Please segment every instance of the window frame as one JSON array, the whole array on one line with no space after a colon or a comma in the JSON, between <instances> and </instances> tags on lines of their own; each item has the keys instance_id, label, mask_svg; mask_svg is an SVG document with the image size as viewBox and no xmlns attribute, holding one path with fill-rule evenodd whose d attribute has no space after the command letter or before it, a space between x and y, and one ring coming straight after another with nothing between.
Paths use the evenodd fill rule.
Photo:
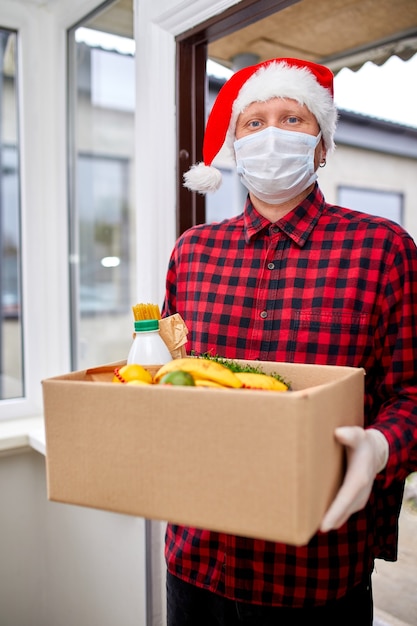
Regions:
<instances>
[{"instance_id":1,"label":"window frame","mask_svg":"<svg viewBox=\"0 0 417 626\"><path fill-rule=\"evenodd\" d=\"M68 255L67 193L66 180L66 64L65 31L88 11L101 4L98 0L75 1L54 6L51 12L36 4L17 3L13 0L2 0L0 11L1 27L16 31L18 65L17 80L18 108L18 125L20 157L22 303L23 360L24 397L0 400L0 421L39 416L43 414L42 380L70 370Z\"/></svg>"}]
</instances>

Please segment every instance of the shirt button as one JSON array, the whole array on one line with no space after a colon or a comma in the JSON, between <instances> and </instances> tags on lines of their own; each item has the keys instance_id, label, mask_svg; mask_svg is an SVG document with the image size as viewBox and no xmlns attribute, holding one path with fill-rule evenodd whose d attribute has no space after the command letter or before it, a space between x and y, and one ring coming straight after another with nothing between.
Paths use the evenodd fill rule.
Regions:
<instances>
[{"instance_id":1,"label":"shirt button","mask_svg":"<svg viewBox=\"0 0 417 626\"><path fill-rule=\"evenodd\" d=\"M275 225L271 227L273 228L271 229L274 234L279 232L279 227Z\"/></svg>"},{"instance_id":2,"label":"shirt button","mask_svg":"<svg viewBox=\"0 0 417 626\"><path fill-rule=\"evenodd\" d=\"M264 319L267 318L268 314L266 311L262 311L260 314L260 317Z\"/></svg>"},{"instance_id":3,"label":"shirt button","mask_svg":"<svg viewBox=\"0 0 417 626\"><path fill-rule=\"evenodd\" d=\"M275 266L274 263L270 262L270 264L269 262L267 266L270 270L274 269Z\"/></svg>"}]
</instances>

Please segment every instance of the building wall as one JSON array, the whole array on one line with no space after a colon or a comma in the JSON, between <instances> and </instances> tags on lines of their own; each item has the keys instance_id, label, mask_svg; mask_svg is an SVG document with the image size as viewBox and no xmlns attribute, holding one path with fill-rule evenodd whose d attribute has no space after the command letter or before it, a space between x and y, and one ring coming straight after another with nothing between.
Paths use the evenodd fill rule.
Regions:
<instances>
[{"instance_id":1,"label":"building wall","mask_svg":"<svg viewBox=\"0 0 417 626\"><path fill-rule=\"evenodd\" d=\"M417 186L417 160L387 153L377 152L356 147L343 145L338 145L334 153L329 156L325 168L318 170L319 182L327 201L331 203L337 203L338 199L337 191L340 185L349 186L366 189L402 193L404 200L404 208L403 212L404 220L403 225L417 242L417 212L416 208ZM366 205L362 208L366 213Z\"/></svg>"}]
</instances>

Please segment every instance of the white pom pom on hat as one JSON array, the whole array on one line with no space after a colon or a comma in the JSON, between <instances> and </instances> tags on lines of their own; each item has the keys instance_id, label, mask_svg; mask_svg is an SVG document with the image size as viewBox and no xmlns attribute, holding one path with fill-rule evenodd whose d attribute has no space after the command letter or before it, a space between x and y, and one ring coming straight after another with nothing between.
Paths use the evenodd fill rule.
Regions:
<instances>
[{"instance_id":1,"label":"white pom pom on hat","mask_svg":"<svg viewBox=\"0 0 417 626\"><path fill-rule=\"evenodd\" d=\"M215 191L220 187L222 180L221 172L211 164L224 145L232 150L235 137L235 127L238 116L252 103L258 101L266 101L274 97L291 98L306 106L316 118L319 125L327 152L334 150L334 136L337 120L337 111L333 97L333 73L327 67L307 61L293 58L277 58L244 68L233 74L220 90L214 103L207 122L203 145L203 161L192 166L184 175L184 187L203 194Z\"/></svg>"}]
</instances>

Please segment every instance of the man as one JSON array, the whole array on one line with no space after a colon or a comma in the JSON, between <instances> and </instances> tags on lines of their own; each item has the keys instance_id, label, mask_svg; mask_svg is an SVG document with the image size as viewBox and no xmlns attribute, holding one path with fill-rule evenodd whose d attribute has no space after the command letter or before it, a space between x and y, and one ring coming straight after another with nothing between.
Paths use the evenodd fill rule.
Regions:
<instances>
[{"instance_id":1,"label":"man","mask_svg":"<svg viewBox=\"0 0 417 626\"><path fill-rule=\"evenodd\" d=\"M202 194L217 189L222 177L211 163L222 148L233 148L239 176L249 193L242 215L214 224L197 225L178 239L169 263L164 315L180 312L189 330L188 352L202 353L208 351L224 357L363 367L365 371L365 428L349 427L337 429L335 437L348 448L348 467L343 485L324 518L320 530L306 546L297 547L168 524L166 541L168 626L299 625L317 623L323 626L371 626L373 616L371 578L375 557L396 560L397 525L404 480L411 468L411 453L417 442L417 251L413 240L402 228L392 222L326 203L317 183L317 170L333 149L337 114L333 99L333 75L326 67L296 59L275 59L238 71L220 90L207 123L203 149L204 160L185 174L185 186Z\"/></svg>"}]
</instances>

